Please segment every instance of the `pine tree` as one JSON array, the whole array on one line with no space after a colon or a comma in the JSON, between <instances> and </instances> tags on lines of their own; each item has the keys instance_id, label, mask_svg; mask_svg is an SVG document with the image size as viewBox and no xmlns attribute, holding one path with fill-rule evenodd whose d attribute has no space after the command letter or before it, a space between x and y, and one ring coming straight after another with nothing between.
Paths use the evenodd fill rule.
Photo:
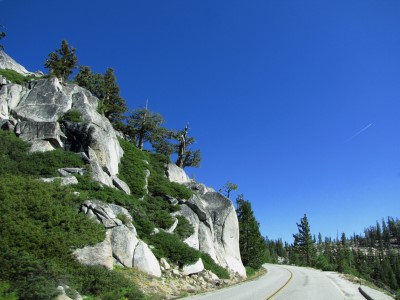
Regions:
<instances>
[{"instance_id":1,"label":"pine tree","mask_svg":"<svg viewBox=\"0 0 400 300\"><path fill-rule=\"evenodd\" d=\"M128 119L128 126L134 136L132 137L136 142L136 144L139 149L143 149L145 142L149 142L153 140L157 140L160 132L162 132L161 125L164 121L162 117L159 113L154 113L146 108L140 108L132 111Z\"/></svg>"},{"instance_id":2,"label":"pine tree","mask_svg":"<svg viewBox=\"0 0 400 300\"><path fill-rule=\"evenodd\" d=\"M234 183L227 181L225 185L220 189L220 192L223 192L226 197L229 198L230 198L230 194L232 191L236 191L238 188L238 186Z\"/></svg>"},{"instance_id":3,"label":"pine tree","mask_svg":"<svg viewBox=\"0 0 400 300\"><path fill-rule=\"evenodd\" d=\"M120 90L117 84L113 69L108 68L104 76L100 73L94 74L88 66L81 66L78 73L75 77L75 82L80 86L87 89L100 100L99 107L100 105L100 110L119 131L125 128L122 122L124 118L123 114L126 112L127 108L125 101L120 96Z\"/></svg>"},{"instance_id":4,"label":"pine tree","mask_svg":"<svg viewBox=\"0 0 400 300\"><path fill-rule=\"evenodd\" d=\"M308 266L312 266L314 262L315 254L315 244L310 232L310 228L306 214L304 214L304 217L300 220L300 224L296 223L299 231L297 234L293 234L294 240L294 245L295 251L297 251L303 264Z\"/></svg>"},{"instance_id":5,"label":"pine tree","mask_svg":"<svg viewBox=\"0 0 400 300\"><path fill-rule=\"evenodd\" d=\"M0 40L4 38L5 38L6 34L5 32L0 32ZM0 44L0 51L3 50L4 50L4 46Z\"/></svg>"},{"instance_id":6,"label":"pine tree","mask_svg":"<svg viewBox=\"0 0 400 300\"><path fill-rule=\"evenodd\" d=\"M102 98L104 115L109 119L112 124L117 124L122 121L123 115L127 110L126 104L124 100L120 97L120 91L119 87L116 82L116 78L114 72L112 68L108 68L104 76L104 94Z\"/></svg>"},{"instance_id":7,"label":"pine tree","mask_svg":"<svg viewBox=\"0 0 400 300\"><path fill-rule=\"evenodd\" d=\"M201 160L201 154L200 150L191 150L187 147L195 143L195 139L193 137L189 137L188 134L189 128L187 124L184 129L174 133L173 137L178 141L178 146L177 144L176 150L178 157L176 163L177 167L184 168L189 166L192 167L199 167Z\"/></svg>"},{"instance_id":8,"label":"pine tree","mask_svg":"<svg viewBox=\"0 0 400 300\"><path fill-rule=\"evenodd\" d=\"M242 261L245 266L249 266L257 270L266 260L266 245L262 236L259 230L259 224L255 218L249 201L245 200L242 194L237 197L236 201L237 207L236 211L237 213L239 224L239 244L241 255Z\"/></svg>"},{"instance_id":9,"label":"pine tree","mask_svg":"<svg viewBox=\"0 0 400 300\"><path fill-rule=\"evenodd\" d=\"M51 52L44 65L46 68L50 69L50 73L58 78L63 81L67 80L70 75L71 75L73 71L77 66L77 58L75 54L76 49L72 47L69 47L67 41L63 40L61 44L61 48L54 51L56 52Z\"/></svg>"}]
</instances>

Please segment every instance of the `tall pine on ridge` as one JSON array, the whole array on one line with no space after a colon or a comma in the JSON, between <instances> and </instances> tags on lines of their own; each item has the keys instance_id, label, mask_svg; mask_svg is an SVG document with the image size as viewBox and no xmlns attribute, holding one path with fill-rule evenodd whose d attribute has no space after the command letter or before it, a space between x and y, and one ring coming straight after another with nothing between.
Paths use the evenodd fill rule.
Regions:
<instances>
[{"instance_id":1,"label":"tall pine on ridge","mask_svg":"<svg viewBox=\"0 0 400 300\"><path fill-rule=\"evenodd\" d=\"M236 200L237 208L236 210L238 218L239 226L239 244L242 261L246 267L250 267L256 269L260 268L262 264L266 261L266 245L262 236L259 230L259 224L255 218L249 201L245 200L243 194L240 194Z\"/></svg>"}]
</instances>

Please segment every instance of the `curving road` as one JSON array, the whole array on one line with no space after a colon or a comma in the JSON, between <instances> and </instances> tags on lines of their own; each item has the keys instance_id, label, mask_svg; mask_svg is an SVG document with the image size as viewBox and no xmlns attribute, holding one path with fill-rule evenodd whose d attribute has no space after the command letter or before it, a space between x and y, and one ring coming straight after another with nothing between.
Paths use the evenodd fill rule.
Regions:
<instances>
[{"instance_id":1,"label":"curving road","mask_svg":"<svg viewBox=\"0 0 400 300\"><path fill-rule=\"evenodd\" d=\"M291 266L285 266L269 264L263 266L268 270L267 274L255 280L246 282L233 286L204 294L183 298L189 300L222 300L226 299L233 300L267 300L271 299L278 300L319 300L323 299L336 300L342 299L359 300L366 300L358 291L358 285L352 283L342 278L338 273L332 272L323 272L315 269ZM366 288L368 293L372 293L373 300L381 300L392 299L384 294L374 290Z\"/></svg>"}]
</instances>

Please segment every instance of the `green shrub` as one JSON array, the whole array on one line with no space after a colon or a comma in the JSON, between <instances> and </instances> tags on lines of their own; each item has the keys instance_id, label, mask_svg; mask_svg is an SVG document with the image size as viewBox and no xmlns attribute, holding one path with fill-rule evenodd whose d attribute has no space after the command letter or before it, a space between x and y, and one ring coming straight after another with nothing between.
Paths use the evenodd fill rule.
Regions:
<instances>
[{"instance_id":1,"label":"green shrub","mask_svg":"<svg viewBox=\"0 0 400 300\"><path fill-rule=\"evenodd\" d=\"M154 223L158 227L163 229L167 229L172 226L174 222L174 218L169 214L175 211L180 208L172 205L167 201L160 197L147 196L141 204L144 209L149 220Z\"/></svg>"},{"instance_id":2,"label":"green shrub","mask_svg":"<svg viewBox=\"0 0 400 300\"><path fill-rule=\"evenodd\" d=\"M124 214L117 214L117 218L124 224L126 225L130 222L129 221L128 217Z\"/></svg>"},{"instance_id":3,"label":"green shrub","mask_svg":"<svg viewBox=\"0 0 400 300\"><path fill-rule=\"evenodd\" d=\"M13 83L20 84L22 84L29 81L30 80L34 79L38 79L38 78L32 75L30 75L26 76L15 71L10 69L0 69L0 75L1 75Z\"/></svg>"},{"instance_id":4,"label":"green shrub","mask_svg":"<svg viewBox=\"0 0 400 300\"><path fill-rule=\"evenodd\" d=\"M193 225L184 217L179 215L175 217L178 219L178 224L174 232L183 240L189 237L194 233L194 230Z\"/></svg>"},{"instance_id":5,"label":"green shrub","mask_svg":"<svg viewBox=\"0 0 400 300\"><path fill-rule=\"evenodd\" d=\"M150 164L152 169L149 179L149 190L153 195L158 196L168 195L178 199L189 199L193 195L192 191L183 185L178 183L170 182L165 175L165 164L169 163L169 158L161 154L155 153L157 154L151 154L150 159Z\"/></svg>"},{"instance_id":6,"label":"green shrub","mask_svg":"<svg viewBox=\"0 0 400 300\"><path fill-rule=\"evenodd\" d=\"M131 190L132 194L138 197L143 197L145 192L144 189L145 182L144 173L146 169L150 170L150 175L148 181L148 189L153 196L163 196L168 195L178 199L189 199L193 194L191 190L181 184L170 182L165 175L165 164L169 162L169 158L161 154L142 151L135 147L133 144L122 139L119 139L120 144L124 151L124 155L121 161L119 168L120 172L119 177L127 183ZM145 161L149 162L149 165L144 162Z\"/></svg>"},{"instance_id":7,"label":"green shrub","mask_svg":"<svg viewBox=\"0 0 400 300\"><path fill-rule=\"evenodd\" d=\"M142 299L143 295L133 283L133 282L124 277L121 273L115 271L111 271L99 266L84 266L77 264L73 266L75 270L71 270L74 282L81 294L88 295L97 295L96 299L108 300L123 299Z\"/></svg>"},{"instance_id":8,"label":"green shrub","mask_svg":"<svg viewBox=\"0 0 400 300\"><path fill-rule=\"evenodd\" d=\"M133 196L128 195L124 192L114 188L106 186L102 186L97 182L93 181L89 172L83 176L77 176L78 183L75 187L75 189L81 192L82 198L87 199L95 199L103 201L107 203L117 204L126 208L129 212L134 213L135 211L139 211L144 213L140 207L141 205L138 199Z\"/></svg>"},{"instance_id":9,"label":"green shrub","mask_svg":"<svg viewBox=\"0 0 400 300\"><path fill-rule=\"evenodd\" d=\"M155 227L156 227L154 223L147 218L147 216L143 215L140 216L140 215L136 218L134 218L134 222L133 223L135 227L137 230L138 235L143 238L152 234Z\"/></svg>"},{"instance_id":10,"label":"green shrub","mask_svg":"<svg viewBox=\"0 0 400 300\"><path fill-rule=\"evenodd\" d=\"M75 153L65 151L61 149L45 152L27 153L30 147L29 143L23 141L17 137L13 133L2 131L0 129L0 174L28 175L38 177L46 177L59 176L56 169L64 167L83 167L84 163L80 156Z\"/></svg>"},{"instance_id":11,"label":"green shrub","mask_svg":"<svg viewBox=\"0 0 400 300\"><path fill-rule=\"evenodd\" d=\"M144 160L149 160L148 154L138 149L132 144L119 138L120 145L124 151L124 154L121 160L119 167L119 177L128 184L132 194L133 195L139 198L145 195L144 185L145 187L145 171L148 167Z\"/></svg>"},{"instance_id":12,"label":"green shrub","mask_svg":"<svg viewBox=\"0 0 400 300\"><path fill-rule=\"evenodd\" d=\"M168 257L173 263L177 264L181 267L184 265L192 264L196 262L199 258L202 258L204 265L206 269L211 271L216 274L219 278L224 279L229 278L229 274L227 270L215 263L213 259L207 254L196 250L190 247L179 239L178 235L167 233L162 231L157 234L151 235L148 238L150 244L154 246L153 252L157 258Z\"/></svg>"},{"instance_id":13,"label":"green shrub","mask_svg":"<svg viewBox=\"0 0 400 300\"><path fill-rule=\"evenodd\" d=\"M74 109L69 109L59 120L59 122L64 121L78 122L82 122L82 115L81 111Z\"/></svg>"},{"instance_id":14,"label":"green shrub","mask_svg":"<svg viewBox=\"0 0 400 300\"><path fill-rule=\"evenodd\" d=\"M71 253L73 249L95 244L103 240L105 235L103 226L93 222L82 214L78 213L81 199L73 194L74 190L70 187L64 187L57 184L50 184L27 178L3 174L0 178L0 210L2 214L0 221L0 234L2 242L0 244L0 263L2 267L0 271L0 280L9 282L12 289L16 291L20 299L54 299L56 293L55 288L62 283L66 283L74 289L74 282L71 278L72 272L69 268L73 265L79 265Z\"/></svg>"},{"instance_id":15,"label":"green shrub","mask_svg":"<svg viewBox=\"0 0 400 300\"><path fill-rule=\"evenodd\" d=\"M11 288L9 282L5 281L0 281L0 299L5 300L18 300L17 296L15 291L11 290Z\"/></svg>"},{"instance_id":16,"label":"green shrub","mask_svg":"<svg viewBox=\"0 0 400 300\"><path fill-rule=\"evenodd\" d=\"M255 275L256 274L256 270L253 268L249 266L246 266L245 269L246 269L246 273L247 277L251 277Z\"/></svg>"},{"instance_id":17,"label":"green shrub","mask_svg":"<svg viewBox=\"0 0 400 300\"><path fill-rule=\"evenodd\" d=\"M180 240L178 236L161 231L157 234L151 235L148 237L150 244L156 248L153 251L157 258L167 257L173 262L177 264L181 267L184 265L191 264L195 263L200 257L200 252L190 247L186 244Z\"/></svg>"},{"instance_id":18,"label":"green shrub","mask_svg":"<svg viewBox=\"0 0 400 300\"><path fill-rule=\"evenodd\" d=\"M215 262L208 254L201 252L200 253L201 257L205 268L206 269L212 272L217 275L220 279L228 279L231 277L230 276L227 270L216 263Z\"/></svg>"}]
</instances>

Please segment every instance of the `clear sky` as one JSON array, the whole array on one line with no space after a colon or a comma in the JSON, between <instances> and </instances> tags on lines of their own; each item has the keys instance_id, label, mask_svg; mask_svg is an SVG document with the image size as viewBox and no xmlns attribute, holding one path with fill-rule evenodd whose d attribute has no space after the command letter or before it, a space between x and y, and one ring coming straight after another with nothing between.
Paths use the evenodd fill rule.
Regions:
<instances>
[{"instance_id":1,"label":"clear sky","mask_svg":"<svg viewBox=\"0 0 400 300\"><path fill-rule=\"evenodd\" d=\"M335 237L337 233L360 233L364 228L387 216L400 217L400 1L377 0L309 1L266 0L258 1L162 0L102 1L0 0L0 21L8 35L3 41L6 52L29 70L44 70L43 65L48 53L59 47L63 38L76 48L79 64L91 66L94 72L104 72L107 67L114 68L122 95L131 109L144 106L148 97L150 109L163 114L168 128L181 129L189 121L192 135L198 140L194 147L201 148L203 159L200 169L188 169L188 174L218 190L227 180L236 183L246 199L250 200L263 235L292 242L292 234L297 231L296 224L305 212L309 219L312 233Z\"/></svg>"}]
</instances>

